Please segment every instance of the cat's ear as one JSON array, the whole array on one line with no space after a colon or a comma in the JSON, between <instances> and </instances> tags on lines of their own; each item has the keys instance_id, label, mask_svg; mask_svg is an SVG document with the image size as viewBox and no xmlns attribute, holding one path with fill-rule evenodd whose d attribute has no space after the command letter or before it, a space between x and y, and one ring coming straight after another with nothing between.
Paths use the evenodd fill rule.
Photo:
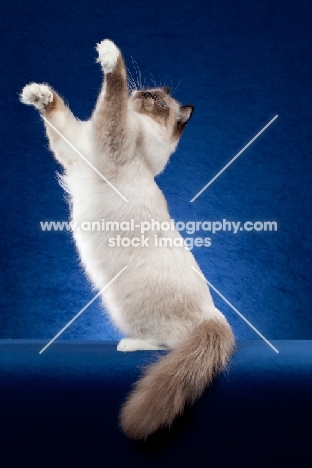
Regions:
<instances>
[{"instance_id":1,"label":"cat's ear","mask_svg":"<svg viewBox=\"0 0 312 468\"><path fill-rule=\"evenodd\" d=\"M170 92L170 87L169 86L165 86L164 85L163 90L166 94L169 94Z\"/></svg>"},{"instance_id":2,"label":"cat's ear","mask_svg":"<svg viewBox=\"0 0 312 468\"><path fill-rule=\"evenodd\" d=\"M179 115L178 124L183 127L184 127L191 117L194 110L194 107L191 105L183 105L185 106L180 106L180 111Z\"/></svg>"}]
</instances>

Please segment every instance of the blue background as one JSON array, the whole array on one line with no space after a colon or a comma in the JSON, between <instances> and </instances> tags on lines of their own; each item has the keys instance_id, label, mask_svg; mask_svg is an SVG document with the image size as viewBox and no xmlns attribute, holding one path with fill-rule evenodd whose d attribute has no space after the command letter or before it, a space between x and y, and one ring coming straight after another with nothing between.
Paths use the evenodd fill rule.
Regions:
<instances>
[{"instance_id":1,"label":"blue background","mask_svg":"<svg viewBox=\"0 0 312 468\"><path fill-rule=\"evenodd\" d=\"M165 171L157 180L167 199L172 217L177 220L278 221L278 232L222 233L213 235L211 248L195 248L193 252L207 279L269 339L312 339L311 294L311 251L310 247L311 213L311 2L301 0L284 2L245 0L210 2L156 2L57 1L49 3L33 0L25 2L14 0L1 5L1 135L1 295L0 338L50 339L95 295L79 266L78 258L70 234L41 232L39 222L46 220L67 220L68 212L63 193L56 180L55 171L60 170L49 151L41 120L35 111L19 103L18 94L24 85L32 81L49 83L65 98L78 118L89 118L101 85L102 75L96 60L95 43L108 36L122 49L128 67L136 74L131 57L136 61L147 84L152 85L152 74L157 83L177 87L174 96L182 102L194 104L195 111L177 151ZM98 299L59 339L115 339L119 336L105 316ZM188 201L277 114L278 118L193 204ZM227 316L238 339L253 339L259 337L213 292L216 304Z\"/></svg>"}]
</instances>

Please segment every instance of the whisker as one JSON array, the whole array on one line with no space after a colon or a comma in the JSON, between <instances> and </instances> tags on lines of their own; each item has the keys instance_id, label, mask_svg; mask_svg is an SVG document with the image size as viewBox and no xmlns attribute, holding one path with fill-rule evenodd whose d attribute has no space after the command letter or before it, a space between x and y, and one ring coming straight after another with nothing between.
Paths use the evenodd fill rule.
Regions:
<instances>
[{"instance_id":1,"label":"whisker","mask_svg":"<svg viewBox=\"0 0 312 468\"><path fill-rule=\"evenodd\" d=\"M137 63L133 58L131 55L132 62L134 66L136 72L136 76L137 80L138 89L141 89L142 87L141 77L141 73Z\"/></svg>"},{"instance_id":2,"label":"whisker","mask_svg":"<svg viewBox=\"0 0 312 468\"><path fill-rule=\"evenodd\" d=\"M156 88L157 86L156 85L156 81L152 73L150 71L150 74L152 78L152 83Z\"/></svg>"},{"instance_id":3,"label":"whisker","mask_svg":"<svg viewBox=\"0 0 312 468\"><path fill-rule=\"evenodd\" d=\"M182 81L186 80L183 78L179 81L179 83L178 84L170 94L173 95L176 91L180 85Z\"/></svg>"},{"instance_id":4,"label":"whisker","mask_svg":"<svg viewBox=\"0 0 312 468\"><path fill-rule=\"evenodd\" d=\"M126 66L127 73L127 77L128 85L130 92L137 90L137 87L135 81L131 72L129 68L127 67Z\"/></svg>"}]
</instances>

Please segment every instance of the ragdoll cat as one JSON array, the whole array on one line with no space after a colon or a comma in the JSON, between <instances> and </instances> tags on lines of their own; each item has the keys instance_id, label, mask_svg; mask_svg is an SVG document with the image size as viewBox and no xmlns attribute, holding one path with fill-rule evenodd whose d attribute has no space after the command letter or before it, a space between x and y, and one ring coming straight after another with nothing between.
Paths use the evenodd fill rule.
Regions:
<instances>
[{"instance_id":1,"label":"ragdoll cat","mask_svg":"<svg viewBox=\"0 0 312 468\"><path fill-rule=\"evenodd\" d=\"M149 245L111 247L109 239L119 234L121 239L140 237L140 222L170 222L166 201L154 179L164 168L170 156L175 150L182 133L193 112L193 106L182 106L171 97L168 87L136 90L129 94L124 62L121 53L114 43L106 39L97 45L98 59L106 75L91 120L84 122L77 120L58 94L49 85L33 83L25 86L21 94L21 102L35 106L42 114L99 172L90 167L45 121L46 130L52 152L65 169L61 182L70 195L72 220L79 225L87 221L112 221L119 222L135 220L136 229L129 231L120 230L116 232L75 230L73 234L84 268L96 288L100 290L126 266L125 270L102 294L104 303L113 321L126 336L118 345L118 351L167 349L172 351L147 369L132 391L121 411L120 420L123 431L131 438L144 439L161 427L170 426L175 417L182 412L185 405L193 403L217 374L225 367L234 347L234 338L230 327L222 313L214 305L207 284L193 269L200 270L192 254L185 247L179 232L165 230L156 224L156 230L149 233ZM182 240L180 244L159 248L152 241L155 235L159 238L167 238ZM105 182L98 172L104 175L110 183Z\"/></svg>"}]
</instances>

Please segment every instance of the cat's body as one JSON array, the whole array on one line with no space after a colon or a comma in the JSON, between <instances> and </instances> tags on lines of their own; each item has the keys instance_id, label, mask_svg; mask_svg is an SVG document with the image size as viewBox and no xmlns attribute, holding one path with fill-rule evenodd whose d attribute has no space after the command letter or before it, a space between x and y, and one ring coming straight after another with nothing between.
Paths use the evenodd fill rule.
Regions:
<instances>
[{"instance_id":1,"label":"cat's body","mask_svg":"<svg viewBox=\"0 0 312 468\"><path fill-rule=\"evenodd\" d=\"M122 410L121 423L124 430L130 437L143 439L160 427L170 425L175 416L181 413L186 403L192 403L211 381L214 375L223 369L233 349L234 341L231 330L224 316L215 308L207 285L191 267L200 270L192 254L180 242L180 247L155 247L155 236L182 239L177 231L159 229L156 223L171 222L166 202L153 177L163 170L172 153L193 110L192 106L180 106L168 93L167 87L135 92L129 98L124 64L120 52L111 41L106 40L98 45L99 59L105 72L103 87L91 119L87 122L78 122L54 90L45 85L32 84L25 87L21 96L23 103L35 105L42 113L117 190L117 192L90 166L46 123L46 129L52 151L65 170L62 182L70 194L72 220L78 226L86 222L128 222L132 219L137 227L130 231L94 231L74 230L74 236L85 270L99 291L127 265L127 269L103 292L103 300L113 321L127 337L118 344L119 351L134 351L140 349L173 349L168 355L147 370L145 376L139 381ZM109 239L117 236L141 239L141 245L134 247L110 247ZM141 236L141 223L154 222L155 230L145 232L145 243Z\"/></svg>"}]
</instances>

